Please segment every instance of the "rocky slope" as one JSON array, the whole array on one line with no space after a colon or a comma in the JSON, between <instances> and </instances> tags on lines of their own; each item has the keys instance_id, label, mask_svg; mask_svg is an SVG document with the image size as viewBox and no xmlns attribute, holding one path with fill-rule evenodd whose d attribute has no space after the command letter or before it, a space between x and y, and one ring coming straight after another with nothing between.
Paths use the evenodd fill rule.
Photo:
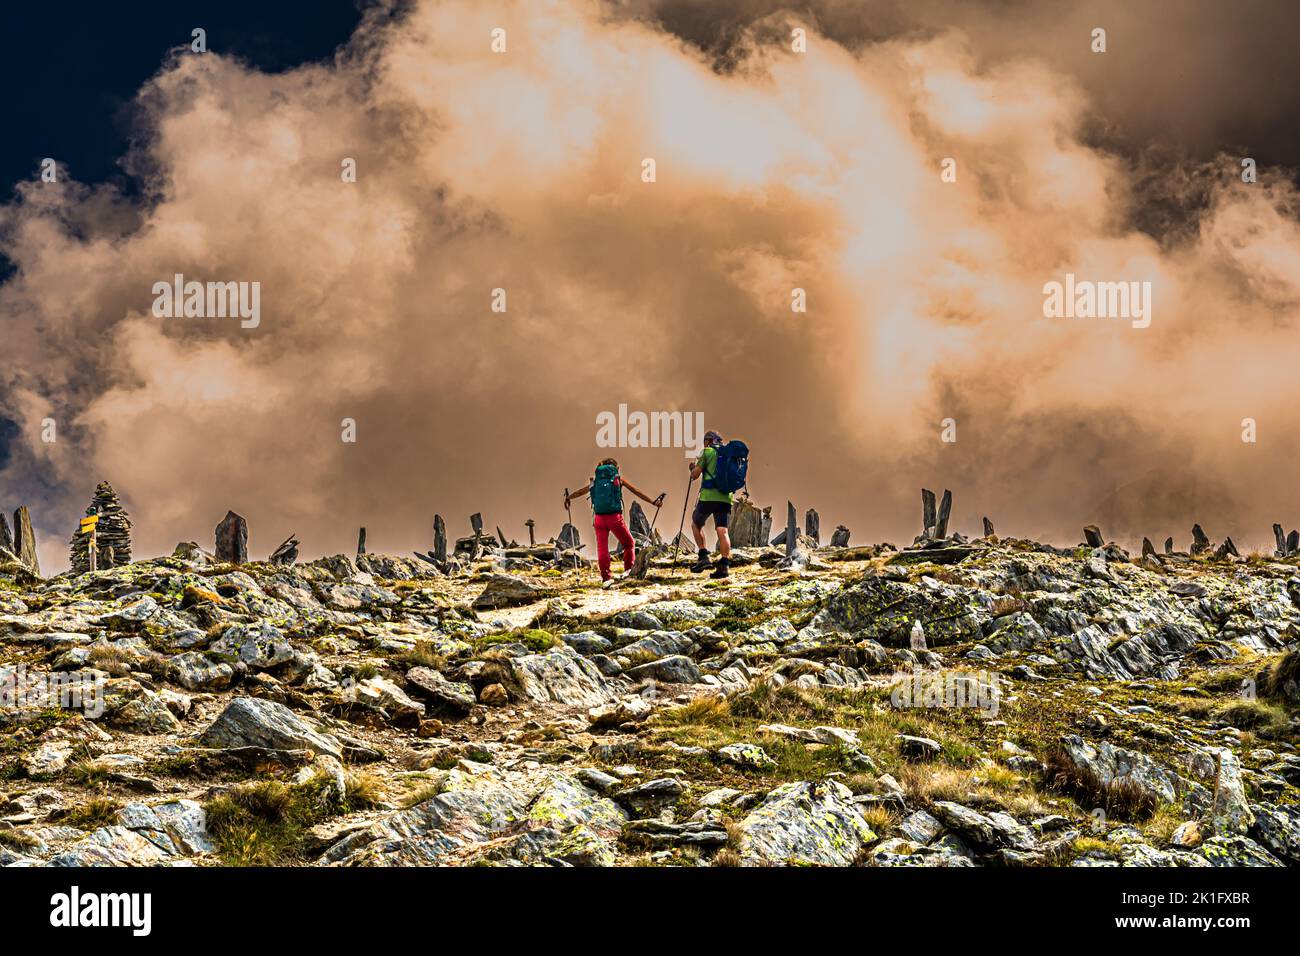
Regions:
<instances>
[{"instance_id":1,"label":"rocky slope","mask_svg":"<svg viewBox=\"0 0 1300 956\"><path fill-rule=\"evenodd\" d=\"M1067 549L992 539L942 541L898 553L888 546L815 550L786 570L776 548L740 551L732 579L715 583L654 559L647 578L600 591L593 571L495 550L445 576L423 562L377 556L329 558L295 566L219 565L198 549L95 573L40 581L11 561L0 572L0 865L578 865L1159 866L1292 865L1300 862L1300 756L1296 753L1300 576L1296 558L1149 556L1135 562L1116 547Z\"/></svg>"}]
</instances>

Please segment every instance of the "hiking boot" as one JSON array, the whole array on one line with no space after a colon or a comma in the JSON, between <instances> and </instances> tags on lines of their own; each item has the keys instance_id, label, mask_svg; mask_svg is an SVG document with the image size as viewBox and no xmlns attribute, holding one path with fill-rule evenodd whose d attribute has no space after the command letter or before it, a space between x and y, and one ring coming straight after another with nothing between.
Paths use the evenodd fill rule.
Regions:
<instances>
[{"instance_id":1,"label":"hiking boot","mask_svg":"<svg viewBox=\"0 0 1300 956\"><path fill-rule=\"evenodd\" d=\"M615 586L615 581L610 578L602 579L601 586L602 589L607 589L611 588Z\"/></svg>"},{"instance_id":2,"label":"hiking boot","mask_svg":"<svg viewBox=\"0 0 1300 956\"><path fill-rule=\"evenodd\" d=\"M696 562L690 568L690 572L699 573L709 569L711 565L709 557L709 552L705 549L701 549Z\"/></svg>"},{"instance_id":3,"label":"hiking boot","mask_svg":"<svg viewBox=\"0 0 1300 956\"><path fill-rule=\"evenodd\" d=\"M711 579L721 579L729 577L729 558L723 557L718 562L714 570L709 576Z\"/></svg>"}]
</instances>

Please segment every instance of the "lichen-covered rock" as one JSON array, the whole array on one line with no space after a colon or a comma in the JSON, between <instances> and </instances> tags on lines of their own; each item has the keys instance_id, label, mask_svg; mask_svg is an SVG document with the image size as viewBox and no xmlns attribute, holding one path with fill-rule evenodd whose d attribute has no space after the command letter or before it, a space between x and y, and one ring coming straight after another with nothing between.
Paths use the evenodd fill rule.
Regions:
<instances>
[{"instance_id":1,"label":"lichen-covered rock","mask_svg":"<svg viewBox=\"0 0 1300 956\"><path fill-rule=\"evenodd\" d=\"M762 747L751 743L738 742L719 748L716 752L716 756L723 761L745 769L758 770L764 770L775 766L776 762Z\"/></svg>"},{"instance_id":2,"label":"lichen-covered rock","mask_svg":"<svg viewBox=\"0 0 1300 956\"><path fill-rule=\"evenodd\" d=\"M1078 767L1091 772L1105 786L1121 781L1129 782L1162 803L1177 803L1187 799L1203 805L1208 799L1208 792L1202 787L1157 764L1155 760L1143 753L1116 746L1104 741L1091 743L1076 735L1065 735L1060 741L1064 755Z\"/></svg>"},{"instance_id":3,"label":"lichen-covered rock","mask_svg":"<svg viewBox=\"0 0 1300 956\"><path fill-rule=\"evenodd\" d=\"M692 659L684 655L672 655L631 668L626 671L628 676L637 680L651 679L662 683L685 684L698 683L702 676L699 668Z\"/></svg>"},{"instance_id":4,"label":"lichen-covered rock","mask_svg":"<svg viewBox=\"0 0 1300 956\"><path fill-rule=\"evenodd\" d=\"M706 623L714 619L717 612L713 607L706 606L689 599L652 602L642 606L639 610L651 616L663 626L675 627L686 624Z\"/></svg>"},{"instance_id":5,"label":"lichen-covered rock","mask_svg":"<svg viewBox=\"0 0 1300 956\"><path fill-rule=\"evenodd\" d=\"M313 728L282 704L267 700L242 697L233 700L199 739L203 745L216 748L260 747L275 750L305 750L341 758L342 746L336 737Z\"/></svg>"},{"instance_id":6,"label":"lichen-covered rock","mask_svg":"<svg viewBox=\"0 0 1300 956\"><path fill-rule=\"evenodd\" d=\"M926 587L883 577L869 576L829 598L811 622L811 627L819 631L837 630L856 633L887 646L907 648L914 623L921 622L929 644L933 647L977 639L982 636L981 627L989 616L976 599L973 590L938 583L927 578L935 587Z\"/></svg>"},{"instance_id":7,"label":"lichen-covered rock","mask_svg":"<svg viewBox=\"0 0 1300 956\"><path fill-rule=\"evenodd\" d=\"M151 866L166 862L172 858L170 854L145 837L124 826L115 825L98 829L48 861L48 866L67 867L118 867Z\"/></svg>"},{"instance_id":8,"label":"lichen-covered rock","mask_svg":"<svg viewBox=\"0 0 1300 956\"><path fill-rule=\"evenodd\" d=\"M507 574L493 574L488 577L486 586L472 604L476 610L487 610L525 604L545 599L555 593L550 589L522 578Z\"/></svg>"},{"instance_id":9,"label":"lichen-covered rock","mask_svg":"<svg viewBox=\"0 0 1300 956\"><path fill-rule=\"evenodd\" d=\"M1253 867L1274 867L1284 865L1263 847L1247 837L1238 835L1230 836L1215 836L1203 842L1195 852L1205 859L1211 866L1222 867L1248 866Z\"/></svg>"},{"instance_id":10,"label":"lichen-covered rock","mask_svg":"<svg viewBox=\"0 0 1300 956\"><path fill-rule=\"evenodd\" d=\"M119 823L144 837L168 854L188 856L213 853L215 849L207 830L205 812L201 804L191 800L179 800L151 806L140 803L129 804L119 812Z\"/></svg>"},{"instance_id":11,"label":"lichen-covered rock","mask_svg":"<svg viewBox=\"0 0 1300 956\"><path fill-rule=\"evenodd\" d=\"M354 689L355 699L359 702L384 711L396 721L417 722L425 713L424 705L413 700L400 688L386 678L375 676L359 682Z\"/></svg>"},{"instance_id":12,"label":"lichen-covered rock","mask_svg":"<svg viewBox=\"0 0 1300 956\"><path fill-rule=\"evenodd\" d=\"M1300 865L1300 806L1276 806L1261 804L1255 807L1255 818L1250 835L1273 855L1292 865Z\"/></svg>"},{"instance_id":13,"label":"lichen-covered rock","mask_svg":"<svg viewBox=\"0 0 1300 956\"><path fill-rule=\"evenodd\" d=\"M598 668L588 660L566 647L553 649L544 653L510 658L507 663L512 686L508 688L524 699L539 702L549 702L578 707L595 707L615 700L615 695Z\"/></svg>"},{"instance_id":14,"label":"lichen-covered rock","mask_svg":"<svg viewBox=\"0 0 1300 956\"><path fill-rule=\"evenodd\" d=\"M876 837L852 799L852 792L834 780L825 780L818 782L797 782L779 786L742 820L739 851L745 865L780 865L801 864L831 866L850 866Z\"/></svg>"},{"instance_id":15,"label":"lichen-covered rock","mask_svg":"<svg viewBox=\"0 0 1300 956\"><path fill-rule=\"evenodd\" d=\"M670 777L656 779L621 790L614 796L617 801L637 813L643 815L658 812L664 808L676 803L681 797L685 788L679 780Z\"/></svg>"},{"instance_id":16,"label":"lichen-covered rock","mask_svg":"<svg viewBox=\"0 0 1300 956\"><path fill-rule=\"evenodd\" d=\"M463 716L469 713L477 702L472 685L463 682L449 681L438 671L428 667L414 667L406 673L406 679L415 694L427 700L436 712Z\"/></svg>"},{"instance_id":17,"label":"lichen-covered rock","mask_svg":"<svg viewBox=\"0 0 1300 956\"><path fill-rule=\"evenodd\" d=\"M1247 800L1242 779L1240 762L1232 752L1226 748L1219 751L1215 786L1207 821L1212 832L1217 835L1242 835L1248 832L1255 820Z\"/></svg>"},{"instance_id":18,"label":"lichen-covered rock","mask_svg":"<svg viewBox=\"0 0 1300 956\"><path fill-rule=\"evenodd\" d=\"M573 865L613 865L615 842L627 815L613 802L596 794L572 778L551 770L520 774L485 767L476 773L451 770L443 780L441 792L406 810L399 811L343 838L326 852L321 861L355 865L389 866L500 862L539 863L561 862Z\"/></svg>"},{"instance_id":19,"label":"lichen-covered rock","mask_svg":"<svg viewBox=\"0 0 1300 956\"><path fill-rule=\"evenodd\" d=\"M253 669L264 670L274 668L293 659L295 651L276 627L264 621L254 625L236 624L225 630L219 639L210 645L207 652L215 659L231 663L241 662Z\"/></svg>"},{"instance_id":20,"label":"lichen-covered rock","mask_svg":"<svg viewBox=\"0 0 1300 956\"><path fill-rule=\"evenodd\" d=\"M229 663L212 661L204 654L191 651L173 656L168 662L172 677L180 685L190 690L205 691L222 690L230 686L236 673L234 667Z\"/></svg>"}]
</instances>

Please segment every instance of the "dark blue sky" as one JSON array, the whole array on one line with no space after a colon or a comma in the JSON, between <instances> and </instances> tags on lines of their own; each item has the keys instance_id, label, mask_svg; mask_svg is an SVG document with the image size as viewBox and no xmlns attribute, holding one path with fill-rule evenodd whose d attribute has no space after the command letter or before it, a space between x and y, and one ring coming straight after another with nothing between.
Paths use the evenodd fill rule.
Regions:
<instances>
[{"instance_id":1,"label":"dark blue sky","mask_svg":"<svg viewBox=\"0 0 1300 956\"><path fill-rule=\"evenodd\" d=\"M169 48L189 44L193 27L206 28L209 50L239 56L264 69L276 70L327 57L348 38L360 18L356 0L312 0L298 3L270 0L132 0L128 3L107 3L102 0L74 0L58 4L5 2L0 7L0 84L5 93L0 105L0 127L4 132L0 160L0 193L8 201L15 182L35 175L41 157L51 156L66 164L74 179L97 183L121 175L116 163L126 148L132 124L130 104L136 89L159 68Z\"/></svg>"},{"instance_id":2,"label":"dark blue sky","mask_svg":"<svg viewBox=\"0 0 1300 956\"><path fill-rule=\"evenodd\" d=\"M134 187L117 166L130 141L134 121L132 103L135 92L157 70L171 48L189 44L194 27L205 28L209 50L240 57L265 70L282 70L304 62L328 58L350 35L360 19L359 0L308 0L296 3L279 0L132 0L128 3L78 0L55 4L0 0L0 150L0 201L10 202L16 182L36 176L41 158L54 157L78 182L97 183L114 180L129 192ZM0 417L0 469L7 463L13 424ZM0 254L0 282L12 272L12 265Z\"/></svg>"}]
</instances>

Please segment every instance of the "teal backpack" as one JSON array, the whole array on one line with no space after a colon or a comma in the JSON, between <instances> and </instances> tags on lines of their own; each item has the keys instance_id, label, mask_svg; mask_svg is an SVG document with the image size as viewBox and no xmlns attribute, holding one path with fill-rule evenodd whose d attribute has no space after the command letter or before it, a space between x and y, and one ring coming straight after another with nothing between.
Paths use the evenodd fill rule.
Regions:
<instances>
[{"instance_id":1,"label":"teal backpack","mask_svg":"<svg viewBox=\"0 0 1300 956\"><path fill-rule=\"evenodd\" d=\"M594 514L621 514L623 509L621 490L621 483L616 466L610 465L599 465L591 484L590 497Z\"/></svg>"}]
</instances>

